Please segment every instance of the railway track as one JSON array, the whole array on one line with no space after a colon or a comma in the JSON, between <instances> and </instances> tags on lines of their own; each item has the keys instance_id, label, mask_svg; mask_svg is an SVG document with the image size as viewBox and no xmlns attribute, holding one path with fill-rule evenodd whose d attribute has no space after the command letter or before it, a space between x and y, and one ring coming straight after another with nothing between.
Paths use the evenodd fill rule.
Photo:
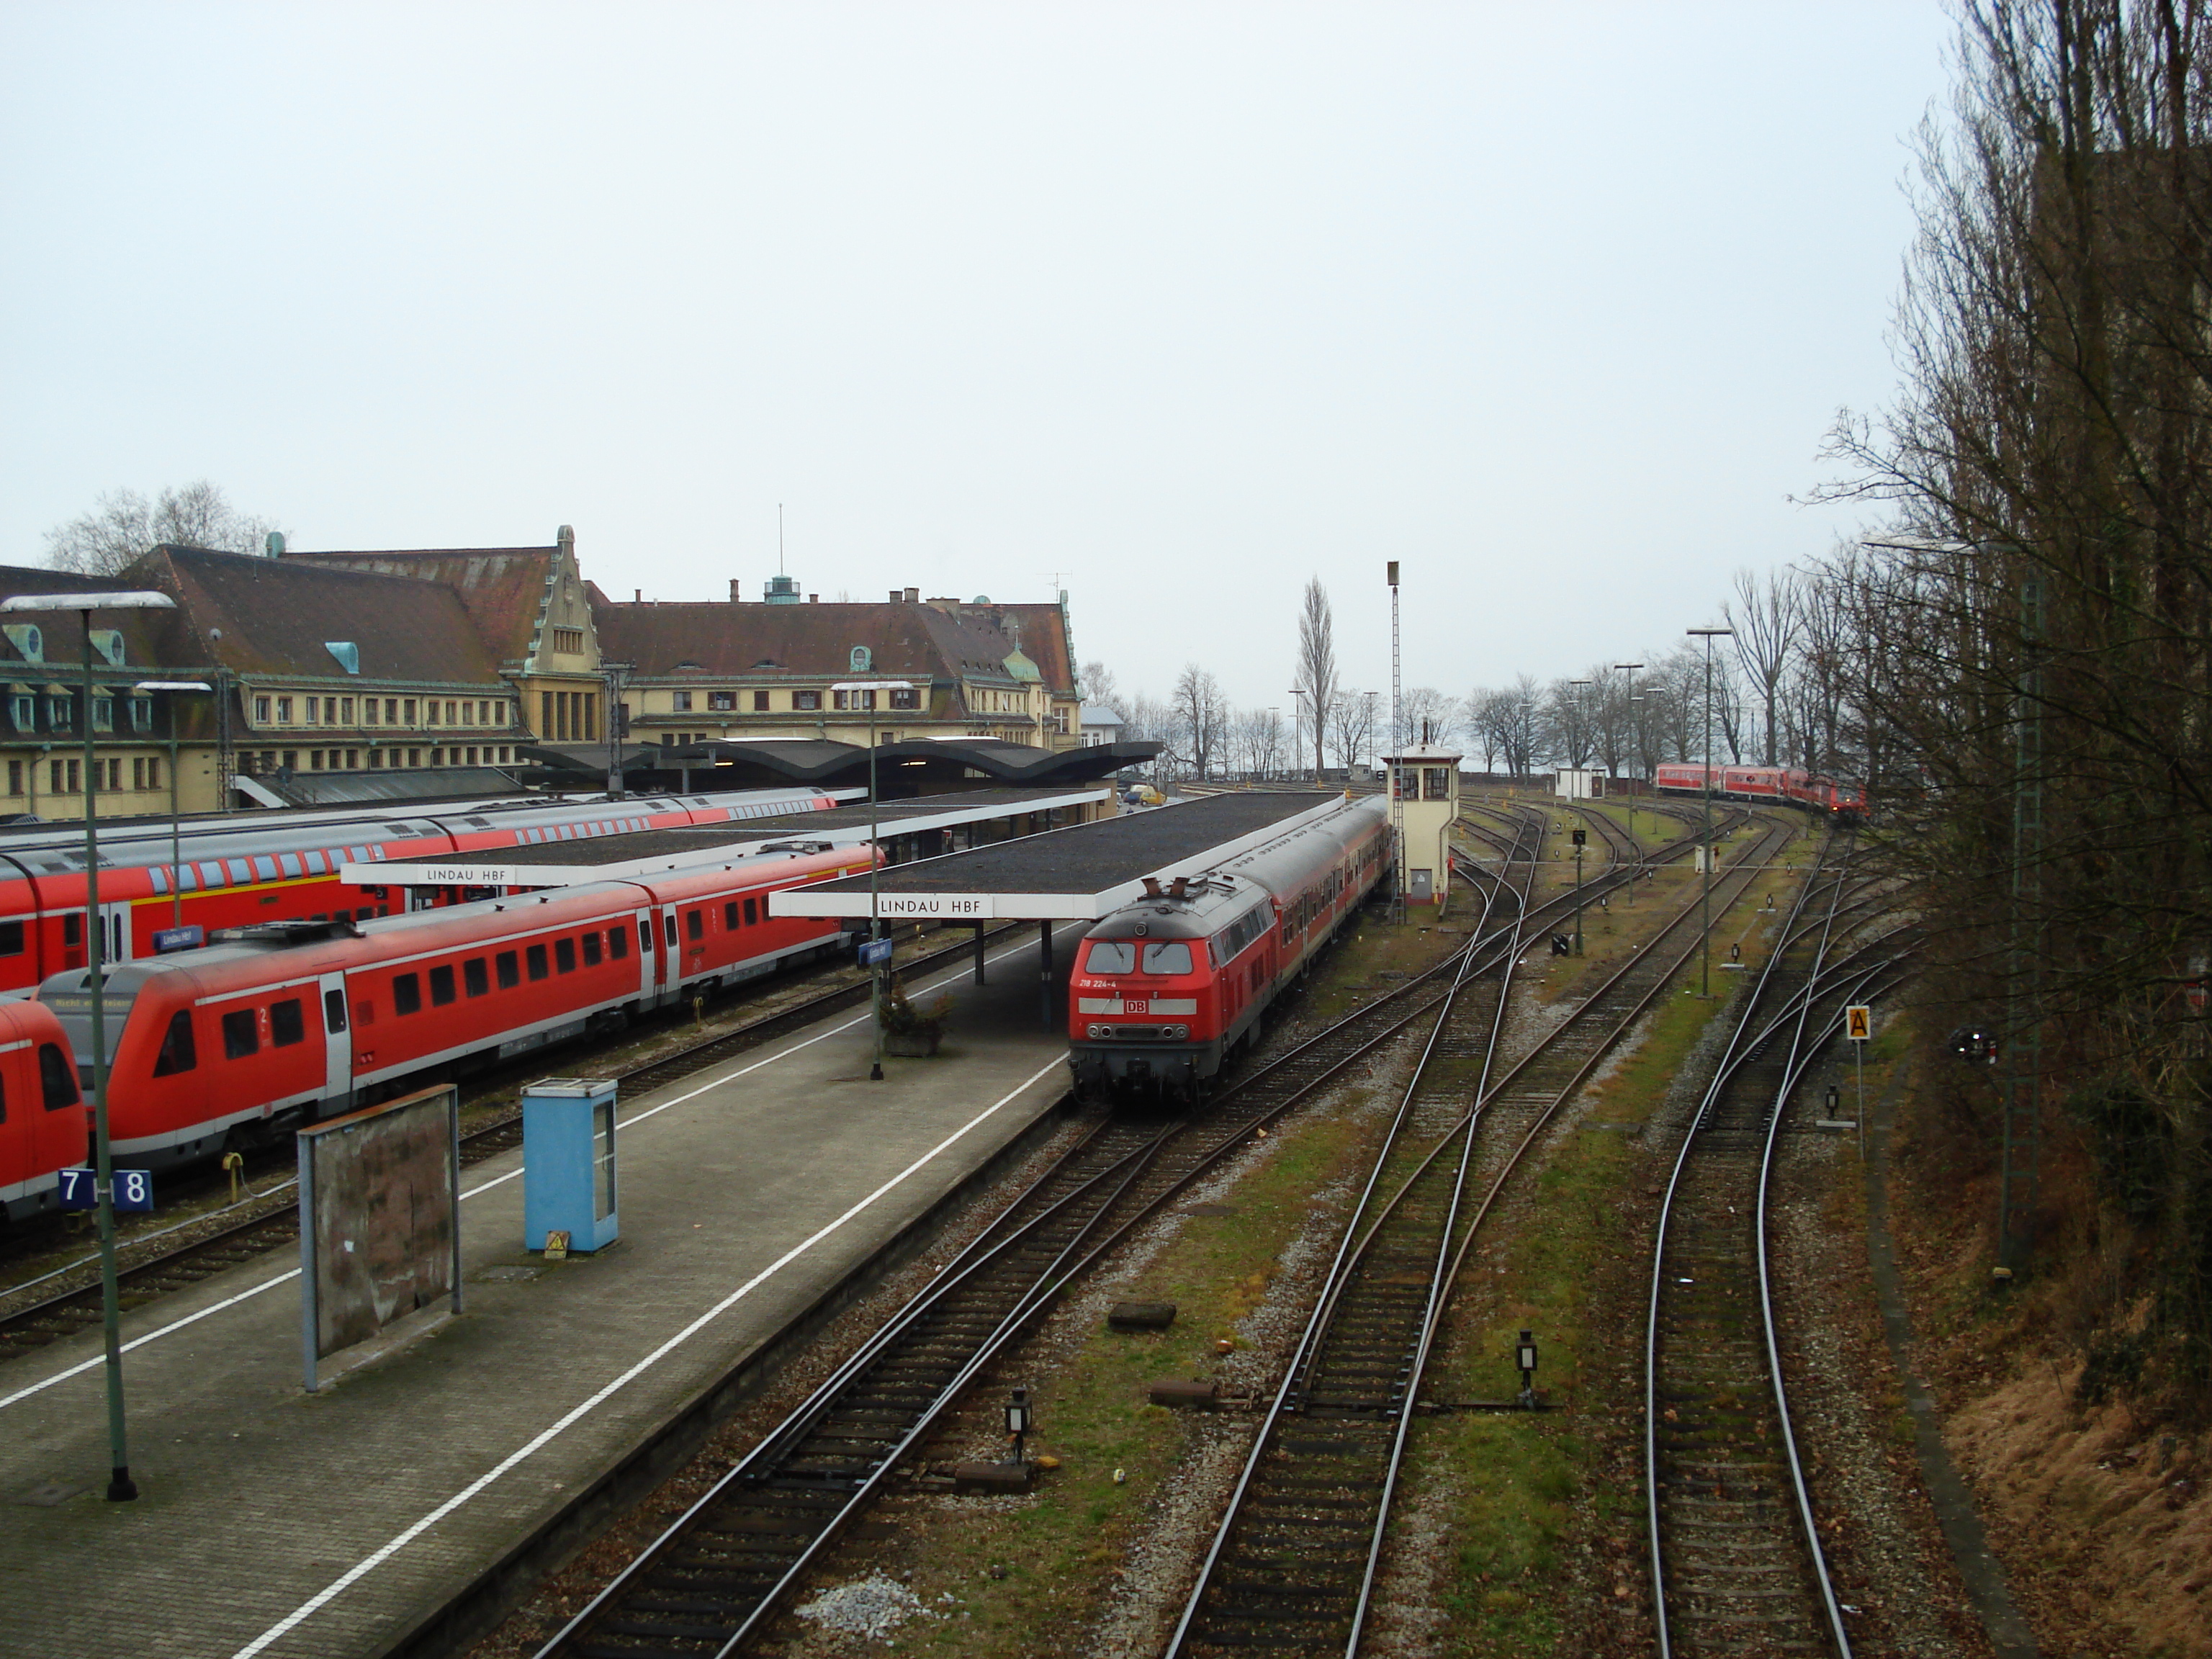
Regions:
<instances>
[{"instance_id":1,"label":"railway track","mask_svg":"<svg viewBox=\"0 0 2212 1659\"><path fill-rule=\"evenodd\" d=\"M802 1406L703 1496L539 1651L539 1659L667 1659L737 1652L777 1613L811 1566L915 1453L968 1382L1007 1348L1066 1287L1126 1237L1272 1123L1396 1035L1448 1003L1474 963L1510 962L1510 929L1503 941L1480 924L1448 962L1365 1006L1225 1089L1201 1115L1159 1125L1116 1115L1102 1122L1019 1195L921 1295L894 1317ZM1539 831L1531 822L1524 840L1532 851Z\"/></svg>"},{"instance_id":2,"label":"railway track","mask_svg":"<svg viewBox=\"0 0 2212 1659\"><path fill-rule=\"evenodd\" d=\"M1865 996L1898 970L1896 934L1845 953L1838 948L1865 901L1845 902L1853 884L1833 837L1801 891L1781 944L1765 968L1682 1143L1667 1188L1653 1252L1645 1353L1647 1518L1653 1603L1662 1656L1851 1652L1844 1616L1828 1577L1805 1470L1798 1454L1772 1310L1766 1211L1779 1128L1797 1077L1837 1024L1842 1003Z\"/></svg>"},{"instance_id":3,"label":"railway track","mask_svg":"<svg viewBox=\"0 0 2212 1659\"><path fill-rule=\"evenodd\" d=\"M1454 1285L1479 1231L1535 1139L1698 949L1695 908L1686 902L1655 939L1602 980L1570 1015L1493 1082L1503 1020L1481 1017L1492 1005L1457 1002L1443 1011L1284 1378L1267 1413L1167 1650L1173 1659L1252 1651L1357 1653L1364 1628L1420 1385ZM1795 830L1777 823L1735 860L1718 883L1725 905L1737 899ZM1510 986L1510 962L1495 1006L1503 1008Z\"/></svg>"},{"instance_id":4,"label":"railway track","mask_svg":"<svg viewBox=\"0 0 2212 1659\"><path fill-rule=\"evenodd\" d=\"M118 1274L121 1306L127 1311L203 1280L298 1237L295 1198L132 1264ZM865 978L824 989L676 1051L613 1073L625 1097L651 1091L866 1000L870 986ZM96 1282L64 1291L0 1316L0 1361L37 1350L101 1322L101 1291ZM463 1134L460 1150L464 1168L492 1158L521 1145L521 1117L519 1109ZM970 939L902 963L900 972L933 971L965 960L975 948ZM501 1093L520 1090L511 1079L500 1085ZM563 1073L578 1069L573 1056Z\"/></svg>"}]
</instances>

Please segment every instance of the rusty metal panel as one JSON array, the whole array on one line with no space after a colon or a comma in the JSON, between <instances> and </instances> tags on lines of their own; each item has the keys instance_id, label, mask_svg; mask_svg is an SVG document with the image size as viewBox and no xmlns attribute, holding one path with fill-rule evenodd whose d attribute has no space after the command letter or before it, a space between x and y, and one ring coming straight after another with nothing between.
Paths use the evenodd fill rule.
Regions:
<instances>
[{"instance_id":1,"label":"rusty metal panel","mask_svg":"<svg viewBox=\"0 0 2212 1659\"><path fill-rule=\"evenodd\" d=\"M315 1361L372 1338L392 1323L445 1297L459 1310L458 1094L450 1085L411 1095L300 1132L304 1360L307 1389L316 1389Z\"/></svg>"}]
</instances>

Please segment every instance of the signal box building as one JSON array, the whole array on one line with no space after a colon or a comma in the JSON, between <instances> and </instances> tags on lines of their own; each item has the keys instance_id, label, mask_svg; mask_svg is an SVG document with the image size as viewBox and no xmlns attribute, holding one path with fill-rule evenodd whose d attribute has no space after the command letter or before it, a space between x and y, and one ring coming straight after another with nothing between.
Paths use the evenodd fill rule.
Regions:
<instances>
[{"instance_id":1,"label":"signal box building","mask_svg":"<svg viewBox=\"0 0 2212 1659\"><path fill-rule=\"evenodd\" d=\"M1401 858L1401 890L1407 907L1431 906L1440 916L1449 899L1449 827L1458 814L1460 751L1431 743L1421 743L1383 758L1391 779L1393 815L1403 839Z\"/></svg>"}]
</instances>

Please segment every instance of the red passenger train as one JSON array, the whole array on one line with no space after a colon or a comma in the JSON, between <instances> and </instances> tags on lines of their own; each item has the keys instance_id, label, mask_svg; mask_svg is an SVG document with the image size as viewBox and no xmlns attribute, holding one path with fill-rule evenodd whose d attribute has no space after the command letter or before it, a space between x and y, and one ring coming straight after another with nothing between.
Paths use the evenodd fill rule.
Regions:
<instances>
[{"instance_id":1,"label":"red passenger train","mask_svg":"<svg viewBox=\"0 0 2212 1659\"><path fill-rule=\"evenodd\" d=\"M221 821L184 827L181 865L173 864L168 826L137 821L121 832L102 830L100 884L104 959L118 962L155 954L154 933L178 924L206 931L315 916L350 920L387 915L398 902L384 889L341 883L337 872L346 861L434 857L464 852L787 814L834 805L835 798L812 789L786 789L623 800L552 801L431 814L267 816L267 822ZM21 836L0 833L0 992L26 988L57 972L85 966L85 882L81 834L71 846L64 826L41 825Z\"/></svg>"},{"instance_id":2,"label":"red passenger train","mask_svg":"<svg viewBox=\"0 0 2212 1659\"><path fill-rule=\"evenodd\" d=\"M553 1042L617 1027L634 1013L757 976L793 957L839 948L835 922L769 915L767 896L779 889L866 871L868 848L804 851L762 853L721 866L461 904L361 922L276 925L201 950L119 965L107 975L102 1000L110 1048L110 1133L118 1161L154 1169L209 1158L443 1076L460 1075ZM47 978L32 1006L60 1020L84 1076L91 1061L89 974L79 969Z\"/></svg>"},{"instance_id":3,"label":"red passenger train","mask_svg":"<svg viewBox=\"0 0 2212 1659\"><path fill-rule=\"evenodd\" d=\"M0 1003L0 1215L11 1223L58 1208L58 1170L89 1161L89 1112L80 1095L76 1072L67 1057L69 1039L52 1012L33 1001Z\"/></svg>"},{"instance_id":4,"label":"red passenger train","mask_svg":"<svg viewBox=\"0 0 2212 1659\"><path fill-rule=\"evenodd\" d=\"M1079 1095L1136 1093L1189 1102L1253 1036L1267 1009L1295 980L1389 870L1388 805L1377 797L1352 802L1194 878L1181 878L1111 913L1087 933L1070 982L1069 1062Z\"/></svg>"},{"instance_id":5,"label":"red passenger train","mask_svg":"<svg viewBox=\"0 0 2212 1659\"><path fill-rule=\"evenodd\" d=\"M1658 793L1697 796L1704 793L1710 775L1713 793L1719 798L1751 802L1786 803L1850 820L1864 817L1865 798L1862 788L1792 768L1734 766L1710 768L1697 763L1667 763L1655 769L1653 785Z\"/></svg>"}]
</instances>

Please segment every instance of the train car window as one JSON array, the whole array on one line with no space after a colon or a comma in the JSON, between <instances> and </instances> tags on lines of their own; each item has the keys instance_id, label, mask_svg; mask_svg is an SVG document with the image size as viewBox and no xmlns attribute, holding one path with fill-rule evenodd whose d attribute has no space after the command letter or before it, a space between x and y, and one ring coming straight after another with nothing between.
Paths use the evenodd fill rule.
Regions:
<instances>
[{"instance_id":1,"label":"train car window","mask_svg":"<svg viewBox=\"0 0 2212 1659\"><path fill-rule=\"evenodd\" d=\"M520 983L519 961L516 952L510 951L497 953L494 959L498 985L502 988L512 988Z\"/></svg>"},{"instance_id":2,"label":"train car window","mask_svg":"<svg viewBox=\"0 0 2212 1659\"><path fill-rule=\"evenodd\" d=\"M0 956L12 956L22 954L25 949L25 926L21 921L0 922Z\"/></svg>"},{"instance_id":3,"label":"train car window","mask_svg":"<svg viewBox=\"0 0 2212 1659\"><path fill-rule=\"evenodd\" d=\"M594 929L580 936L583 963L587 967L599 966L602 959L602 935Z\"/></svg>"},{"instance_id":4,"label":"train car window","mask_svg":"<svg viewBox=\"0 0 2212 1659\"><path fill-rule=\"evenodd\" d=\"M676 914L672 910L664 915L665 943L672 946L678 942L678 924Z\"/></svg>"},{"instance_id":5,"label":"train car window","mask_svg":"<svg viewBox=\"0 0 2212 1659\"><path fill-rule=\"evenodd\" d=\"M1193 972L1193 961L1188 945L1181 940L1160 943L1148 943L1144 948L1142 967L1144 972L1153 974L1182 975Z\"/></svg>"},{"instance_id":6,"label":"train car window","mask_svg":"<svg viewBox=\"0 0 2212 1659\"><path fill-rule=\"evenodd\" d=\"M259 1046L256 1012L248 1007L225 1014L221 1022L227 1059L247 1058L257 1053Z\"/></svg>"},{"instance_id":7,"label":"train car window","mask_svg":"<svg viewBox=\"0 0 2212 1659\"><path fill-rule=\"evenodd\" d=\"M746 926L754 925L757 920L757 900L749 897L744 901L744 917Z\"/></svg>"},{"instance_id":8,"label":"train car window","mask_svg":"<svg viewBox=\"0 0 2212 1659\"><path fill-rule=\"evenodd\" d=\"M289 998L273 1004L270 1009L271 1047L292 1046L304 1041L305 1032L303 1012L300 998Z\"/></svg>"},{"instance_id":9,"label":"train car window","mask_svg":"<svg viewBox=\"0 0 2212 1659\"><path fill-rule=\"evenodd\" d=\"M549 976L548 954L544 945L541 943L526 947L528 977L534 981L542 980Z\"/></svg>"},{"instance_id":10,"label":"train car window","mask_svg":"<svg viewBox=\"0 0 2212 1659\"><path fill-rule=\"evenodd\" d=\"M63 921L63 942L64 946L71 948L81 946L82 940L82 916L78 914L71 913L64 915Z\"/></svg>"},{"instance_id":11,"label":"train car window","mask_svg":"<svg viewBox=\"0 0 2212 1659\"><path fill-rule=\"evenodd\" d=\"M1109 939L1091 940L1084 968L1086 973L1110 975L1133 972L1136 965L1135 947L1132 942Z\"/></svg>"},{"instance_id":12,"label":"train car window","mask_svg":"<svg viewBox=\"0 0 2212 1659\"><path fill-rule=\"evenodd\" d=\"M729 901L723 905L723 918L725 929L733 931L738 927L738 906L737 901Z\"/></svg>"},{"instance_id":13,"label":"train car window","mask_svg":"<svg viewBox=\"0 0 2212 1659\"><path fill-rule=\"evenodd\" d=\"M566 974L574 971L576 965L576 952L573 939L562 938L554 943L554 957L556 971Z\"/></svg>"},{"instance_id":14,"label":"train car window","mask_svg":"<svg viewBox=\"0 0 2212 1659\"><path fill-rule=\"evenodd\" d=\"M179 1011L170 1020L155 1063L152 1075L161 1077L189 1072L196 1068L197 1061L194 1032L189 1011Z\"/></svg>"},{"instance_id":15,"label":"train car window","mask_svg":"<svg viewBox=\"0 0 2212 1659\"><path fill-rule=\"evenodd\" d=\"M394 1012L402 1015L408 1015L419 1011L422 1004L419 976L412 972L395 975L392 981Z\"/></svg>"},{"instance_id":16,"label":"train car window","mask_svg":"<svg viewBox=\"0 0 2212 1659\"><path fill-rule=\"evenodd\" d=\"M76 1104L80 1097L74 1068L58 1045L45 1042L40 1046L40 1067L43 1102L46 1110L55 1110Z\"/></svg>"},{"instance_id":17,"label":"train car window","mask_svg":"<svg viewBox=\"0 0 2212 1659\"><path fill-rule=\"evenodd\" d=\"M347 1028L344 995L342 990L334 989L325 993L324 1009L326 1032L332 1034L343 1033Z\"/></svg>"},{"instance_id":18,"label":"train car window","mask_svg":"<svg viewBox=\"0 0 2212 1659\"><path fill-rule=\"evenodd\" d=\"M466 994L472 998L487 994L489 988L489 973L485 958L478 957L466 960L463 964L464 986Z\"/></svg>"},{"instance_id":19,"label":"train car window","mask_svg":"<svg viewBox=\"0 0 2212 1659\"><path fill-rule=\"evenodd\" d=\"M611 958L617 961L625 959L628 953L628 929L623 926L607 929L607 941L609 954Z\"/></svg>"},{"instance_id":20,"label":"train car window","mask_svg":"<svg viewBox=\"0 0 2212 1659\"><path fill-rule=\"evenodd\" d=\"M649 953L653 948L653 939L652 925L650 920L641 920L638 924L639 942L641 953Z\"/></svg>"},{"instance_id":21,"label":"train car window","mask_svg":"<svg viewBox=\"0 0 2212 1659\"><path fill-rule=\"evenodd\" d=\"M451 963L431 968L428 974L431 1000L434 1006L446 1006L457 1000L455 975Z\"/></svg>"},{"instance_id":22,"label":"train car window","mask_svg":"<svg viewBox=\"0 0 2212 1659\"><path fill-rule=\"evenodd\" d=\"M686 913L685 921L687 938L695 940L702 939L704 931L704 912L699 908L694 908Z\"/></svg>"}]
</instances>

